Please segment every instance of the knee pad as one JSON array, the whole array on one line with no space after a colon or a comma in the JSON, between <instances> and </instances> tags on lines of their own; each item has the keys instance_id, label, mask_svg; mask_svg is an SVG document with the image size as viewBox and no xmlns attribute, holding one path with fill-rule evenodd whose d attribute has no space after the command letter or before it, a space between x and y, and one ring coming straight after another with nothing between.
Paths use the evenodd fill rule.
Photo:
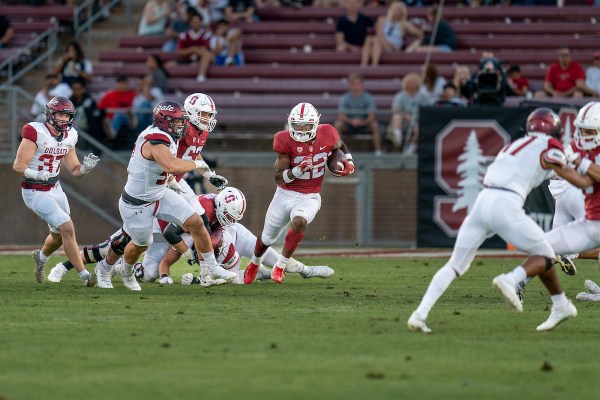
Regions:
<instances>
[{"instance_id":1,"label":"knee pad","mask_svg":"<svg viewBox=\"0 0 600 400\"><path fill-rule=\"evenodd\" d=\"M110 244L112 249L117 255L121 256L124 254L124 250L127 245L131 240L131 237L123 230L121 230L121 234L112 239Z\"/></svg>"}]
</instances>

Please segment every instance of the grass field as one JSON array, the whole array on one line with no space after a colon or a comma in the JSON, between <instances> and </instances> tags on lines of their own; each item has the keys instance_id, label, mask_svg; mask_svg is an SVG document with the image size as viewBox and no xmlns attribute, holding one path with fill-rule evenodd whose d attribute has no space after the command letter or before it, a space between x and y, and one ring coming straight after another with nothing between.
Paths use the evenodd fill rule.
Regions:
<instances>
[{"instance_id":1,"label":"grass field","mask_svg":"<svg viewBox=\"0 0 600 400\"><path fill-rule=\"evenodd\" d=\"M430 314L431 335L407 331L406 321L423 294L434 272L445 262L441 259L326 258L304 259L310 264L329 264L337 273L328 280L305 280L291 274L282 286L261 282L250 286L200 287L145 285L142 292L128 292L117 278L114 291L80 287L74 272L60 284L37 284L32 274L33 264L30 256L0 256L3 277L0 292L0 399L418 399L597 399L599 367L597 363L600 304L577 302L579 316L548 333L537 333L535 327L549 316L550 300L537 279L529 284L522 314L513 313L491 286L491 278L517 264L521 259L477 259L469 273L452 285ZM583 289L583 280L599 278L595 263L580 261L578 276L559 275L570 299ZM173 275L179 277L185 268L179 263ZM47 265L52 266L60 259L53 257Z\"/></svg>"}]
</instances>

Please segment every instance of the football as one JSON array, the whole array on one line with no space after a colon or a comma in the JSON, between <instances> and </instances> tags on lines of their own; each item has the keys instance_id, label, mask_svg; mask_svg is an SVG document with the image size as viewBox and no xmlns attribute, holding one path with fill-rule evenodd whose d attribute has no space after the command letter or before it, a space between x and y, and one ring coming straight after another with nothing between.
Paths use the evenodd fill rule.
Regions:
<instances>
[{"instance_id":1,"label":"football","mask_svg":"<svg viewBox=\"0 0 600 400\"><path fill-rule=\"evenodd\" d=\"M345 160L345 155L343 151L339 150L334 150L329 156L327 160L327 164L328 168L332 174L332 175L337 176L343 176L338 173L344 169L344 165L342 161Z\"/></svg>"}]
</instances>

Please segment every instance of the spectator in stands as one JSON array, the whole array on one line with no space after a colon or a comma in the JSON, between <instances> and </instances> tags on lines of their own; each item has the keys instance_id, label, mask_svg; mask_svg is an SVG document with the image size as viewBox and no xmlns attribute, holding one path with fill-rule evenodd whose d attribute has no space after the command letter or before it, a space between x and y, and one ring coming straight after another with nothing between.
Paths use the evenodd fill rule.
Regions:
<instances>
[{"instance_id":1,"label":"spectator in stands","mask_svg":"<svg viewBox=\"0 0 600 400\"><path fill-rule=\"evenodd\" d=\"M129 141L127 137L133 134L132 127L130 120L132 117L131 110L133 99L136 95L135 91L130 88L126 75L117 77L115 88L105 93L99 101L98 108L105 111L107 117L110 121L110 129L108 133L111 140L119 136L125 144Z\"/></svg>"},{"instance_id":2,"label":"spectator in stands","mask_svg":"<svg viewBox=\"0 0 600 400\"><path fill-rule=\"evenodd\" d=\"M527 78L523 77L521 73L519 65L512 65L507 72L509 90L508 95L511 96L527 96L529 92L529 83Z\"/></svg>"},{"instance_id":3,"label":"spectator in stands","mask_svg":"<svg viewBox=\"0 0 600 400\"><path fill-rule=\"evenodd\" d=\"M192 15L197 13L194 8L188 6L185 1L181 1L177 6L176 16L171 21L165 32L165 36L169 39L162 45L162 51L167 52L175 52L177 48L177 41L180 34L185 32L190 29L189 21Z\"/></svg>"},{"instance_id":4,"label":"spectator in stands","mask_svg":"<svg viewBox=\"0 0 600 400\"><path fill-rule=\"evenodd\" d=\"M190 16L190 29L179 36L177 46L178 63L185 63L198 62L197 82L201 82L205 80L208 69L213 58L213 55L210 49L210 39L212 35L210 31L202 28L202 15L195 13Z\"/></svg>"},{"instance_id":5,"label":"spectator in stands","mask_svg":"<svg viewBox=\"0 0 600 400\"><path fill-rule=\"evenodd\" d=\"M420 39L422 35L421 31L407 19L407 9L405 4L399 1L394 1L388 8L387 14L378 18L376 25L376 36L367 36L364 43L361 62L361 66L366 67L371 59L371 66L378 66L383 52L401 51L404 45L404 39L407 33Z\"/></svg>"},{"instance_id":6,"label":"spectator in stands","mask_svg":"<svg viewBox=\"0 0 600 400\"><path fill-rule=\"evenodd\" d=\"M362 51L361 61L361 65L366 65L369 61L365 61L370 53L370 48L363 46L368 36L373 34L373 30L374 24L371 18L359 12L362 2L361 0L345 0L345 4L346 14L338 18L336 26L335 40L336 42L336 50L339 52L355 52Z\"/></svg>"},{"instance_id":7,"label":"spectator in stands","mask_svg":"<svg viewBox=\"0 0 600 400\"><path fill-rule=\"evenodd\" d=\"M381 140L378 120L376 114L376 105L372 95L364 90L364 78L362 74L356 73L351 73L348 77L348 81L350 90L342 95L339 103L338 112L338 118L334 125L341 135L346 135L371 133L375 152L376 155L381 155Z\"/></svg>"},{"instance_id":8,"label":"spectator in stands","mask_svg":"<svg viewBox=\"0 0 600 400\"><path fill-rule=\"evenodd\" d=\"M86 58L80 45L75 39L67 43L65 52L59 59L54 68L54 72L62 74L62 82L63 82L70 86L73 81L77 78L81 78L83 82L88 83L92 80L93 67L92 62Z\"/></svg>"},{"instance_id":9,"label":"spectator in stands","mask_svg":"<svg viewBox=\"0 0 600 400\"><path fill-rule=\"evenodd\" d=\"M210 39L210 48L213 52L215 56L215 65L244 65L244 58L241 49L241 30L237 28L230 28L230 25L228 21L223 19L217 22L213 35Z\"/></svg>"},{"instance_id":10,"label":"spectator in stands","mask_svg":"<svg viewBox=\"0 0 600 400\"><path fill-rule=\"evenodd\" d=\"M234 23L240 21L251 23L257 18L255 14L256 8L256 4L254 0L229 0L227 6L224 11L224 18L230 22L230 23Z\"/></svg>"},{"instance_id":11,"label":"spectator in stands","mask_svg":"<svg viewBox=\"0 0 600 400\"><path fill-rule=\"evenodd\" d=\"M0 15L0 48L7 47L10 43L14 34L14 30L9 19L5 15Z\"/></svg>"},{"instance_id":12,"label":"spectator in stands","mask_svg":"<svg viewBox=\"0 0 600 400\"><path fill-rule=\"evenodd\" d=\"M462 98L458 95L458 91L455 85L451 82L444 85L442 94L440 98L436 103L436 105L441 106L467 106L466 100Z\"/></svg>"},{"instance_id":13,"label":"spectator in stands","mask_svg":"<svg viewBox=\"0 0 600 400\"><path fill-rule=\"evenodd\" d=\"M198 14L202 15L203 19L203 23L208 27L214 19L212 18L210 10L210 5L208 0L179 0L179 2L187 6L192 8Z\"/></svg>"},{"instance_id":14,"label":"spectator in stands","mask_svg":"<svg viewBox=\"0 0 600 400\"><path fill-rule=\"evenodd\" d=\"M594 54L594 60L593 65L587 68L586 73L586 84L591 90L595 92L597 98L600 91L600 50Z\"/></svg>"},{"instance_id":15,"label":"spectator in stands","mask_svg":"<svg viewBox=\"0 0 600 400\"><path fill-rule=\"evenodd\" d=\"M164 95L161 89L154 85L151 75L147 75L139 79L137 93L132 102L132 110L135 122L133 125L136 132L140 132L148 126L152 124L153 115L152 113L154 106L164 100Z\"/></svg>"},{"instance_id":16,"label":"spectator in stands","mask_svg":"<svg viewBox=\"0 0 600 400\"><path fill-rule=\"evenodd\" d=\"M228 5L228 0L208 0L209 4L209 13L211 21L217 21L225 18L225 9Z\"/></svg>"},{"instance_id":17,"label":"spectator in stands","mask_svg":"<svg viewBox=\"0 0 600 400\"><path fill-rule=\"evenodd\" d=\"M585 73L580 64L571 60L570 48L564 46L558 49L558 62L553 64L548 68L544 83L544 92L551 97L581 97L585 94L594 95L595 93L585 85Z\"/></svg>"},{"instance_id":18,"label":"spectator in stands","mask_svg":"<svg viewBox=\"0 0 600 400\"><path fill-rule=\"evenodd\" d=\"M85 84L81 79L74 79L71 85L72 96L69 98L74 105L77 111L74 125L78 130L82 130L89 134L95 139L102 143L106 142L107 136L106 134L109 122L106 118L106 114L104 110L100 110L97 105L95 100L87 92ZM99 151L93 145L89 147Z\"/></svg>"},{"instance_id":19,"label":"spectator in stands","mask_svg":"<svg viewBox=\"0 0 600 400\"><path fill-rule=\"evenodd\" d=\"M153 86L159 88L163 93L167 93L168 87L167 81L168 81L169 74L164 67L162 59L156 54L151 54L146 60L146 65L148 69L148 73L151 77L151 79Z\"/></svg>"},{"instance_id":20,"label":"spectator in stands","mask_svg":"<svg viewBox=\"0 0 600 400\"><path fill-rule=\"evenodd\" d=\"M464 65L458 65L455 67L455 71L453 79L453 83L457 89L460 97L464 99L469 102L471 98L470 91L468 85L468 83L471 77L471 72L468 66Z\"/></svg>"},{"instance_id":21,"label":"spectator in stands","mask_svg":"<svg viewBox=\"0 0 600 400\"><path fill-rule=\"evenodd\" d=\"M138 35L144 36L153 35L164 35L168 22L172 6L170 0L148 0L145 5L143 10L141 19L138 28Z\"/></svg>"},{"instance_id":22,"label":"spectator in stands","mask_svg":"<svg viewBox=\"0 0 600 400\"><path fill-rule=\"evenodd\" d=\"M44 85L42 89L38 91L34 99L34 101L30 110L30 114L39 122L45 122L46 118L45 114L47 102L54 97L59 96L69 98L72 93L71 88L66 84L61 81L60 74L54 73L50 73L46 75Z\"/></svg>"},{"instance_id":23,"label":"spectator in stands","mask_svg":"<svg viewBox=\"0 0 600 400\"><path fill-rule=\"evenodd\" d=\"M439 75L437 68L435 64L428 64L424 72L423 83L420 88L420 92L426 96L430 104L436 103L440 98L442 94L444 86L446 83L446 79Z\"/></svg>"},{"instance_id":24,"label":"spectator in stands","mask_svg":"<svg viewBox=\"0 0 600 400\"><path fill-rule=\"evenodd\" d=\"M426 95L420 91L421 83L421 79L417 73L409 73L402 79L402 90L395 95L392 104L392 131L394 139L393 142L403 149L406 154L413 154L416 150L416 146L418 138L418 129L419 107L432 105Z\"/></svg>"},{"instance_id":25,"label":"spectator in stands","mask_svg":"<svg viewBox=\"0 0 600 400\"><path fill-rule=\"evenodd\" d=\"M456 47L456 37L454 31L448 22L442 19L439 20L436 31L434 31L438 12L438 8L436 6L429 8L426 15L428 23L431 29L430 33L425 35L422 40L423 43L415 42L405 51L409 52L413 51L422 52L442 52L446 53L454 51Z\"/></svg>"}]
</instances>

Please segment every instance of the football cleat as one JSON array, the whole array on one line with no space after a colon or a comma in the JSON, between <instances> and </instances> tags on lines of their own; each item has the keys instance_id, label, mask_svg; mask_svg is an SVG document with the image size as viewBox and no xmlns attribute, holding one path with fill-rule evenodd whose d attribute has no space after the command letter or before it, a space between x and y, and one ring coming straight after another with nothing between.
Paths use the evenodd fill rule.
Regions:
<instances>
[{"instance_id":1,"label":"football cleat","mask_svg":"<svg viewBox=\"0 0 600 400\"><path fill-rule=\"evenodd\" d=\"M135 291L141 291L141 287L137 281L133 272L134 272L132 267L131 270L127 270L122 262L115 264L114 270L120 277L127 289Z\"/></svg>"},{"instance_id":2,"label":"football cleat","mask_svg":"<svg viewBox=\"0 0 600 400\"><path fill-rule=\"evenodd\" d=\"M523 312L523 307L518 295L515 287L512 282L505 274L501 274L494 278L492 283L495 288L499 290L508 302L517 312Z\"/></svg>"},{"instance_id":3,"label":"football cleat","mask_svg":"<svg viewBox=\"0 0 600 400\"><path fill-rule=\"evenodd\" d=\"M45 273L45 262L42 262L40 257L41 251L40 249L37 249L33 251L32 255L34 259L35 264L35 268L34 271L35 277L38 283L42 283L44 281Z\"/></svg>"},{"instance_id":4,"label":"football cleat","mask_svg":"<svg viewBox=\"0 0 600 400\"><path fill-rule=\"evenodd\" d=\"M557 255L556 257L556 261L559 265L564 273L565 273L572 276L576 274L577 272L575 265L571 258L568 256L561 255Z\"/></svg>"},{"instance_id":5,"label":"football cleat","mask_svg":"<svg viewBox=\"0 0 600 400\"><path fill-rule=\"evenodd\" d=\"M576 295L576 299L580 301L596 302L600 302L600 294L597 294L585 292L581 292Z\"/></svg>"},{"instance_id":6,"label":"football cleat","mask_svg":"<svg viewBox=\"0 0 600 400\"><path fill-rule=\"evenodd\" d=\"M427 328L426 322L425 320L420 318L420 317L415 310L409 318L407 324L409 330L414 331L420 331L426 333L431 333L432 331L428 326Z\"/></svg>"},{"instance_id":7,"label":"football cleat","mask_svg":"<svg viewBox=\"0 0 600 400\"><path fill-rule=\"evenodd\" d=\"M302 277L306 279L317 277L322 278L328 278L334 275L334 270L326 266L305 266L303 270L299 272Z\"/></svg>"},{"instance_id":8,"label":"football cleat","mask_svg":"<svg viewBox=\"0 0 600 400\"><path fill-rule=\"evenodd\" d=\"M281 268L277 266L275 266L271 271L271 279L278 284L282 284L284 277L285 279L286 274L284 268Z\"/></svg>"},{"instance_id":9,"label":"football cleat","mask_svg":"<svg viewBox=\"0 0 600 400\"><path fill-rule=\"evenodd\" d=\"M57 263L56 266L51 269L50 273L47 278L49 282L58 283L60 283L62 279L68 272L67 268L62 264L64 263Z\"/></svg>"},{"instance_id":10,"label":"football cleat","mask_svg":"<svg viewBox=\"0 0 600 400\"><path fill-rule=\"evenodd\" d=\"M106 270L102 264L102 262L97 262L95 269L95 274L97 277L97 284L99 288L108 289L113 289L112 280L112 271L114 268L110 270Z\"/></svg>"},{"instance_id":11,"label":"football cleat","mask_svg":"<svg viewBox=\"0 0 600 400\"><path fill-rule=\"evenodd\" d=\"M231 281L237 277L237 273L229 271L219 265L215 264L208 266L209 274L210 278L214 280L222 279L227 281Z\"/></svg>"},{"instance_id":12,"label":"football cleat","mask_svg":"<svg viewBox=\"0 0 600 400\"><path fill-rule=\"evenodd\" d=\"M245 284L249 284L253 283L256 278L259 268L259 266L251 262L250 262L246 268L244 274L244 282Z\"/></svg>"},{"instance_id":13,"label":"football cleat","mask_svg":"<svg viewBox=\"0 0 600 400\"><path fill-rule=\"evenodd\" d=\"M594 282L590 280L586 280L584 283L585 288L591 292L595 294L600 294L600 287Z\"/></svg>"},{"instance_id":14,"label":"football cleat","mask_svg":"<svg viewBox=\"0 0 600 400\"><path fill-rule=\"evenodd\" d=\"M577 310L570 300L563 307L552 306L551 313L548 319L537 327L537 331L547 331L552 329L562 322L568 319L573 318L577 316Z\"/></svg>"}]
</instances>

